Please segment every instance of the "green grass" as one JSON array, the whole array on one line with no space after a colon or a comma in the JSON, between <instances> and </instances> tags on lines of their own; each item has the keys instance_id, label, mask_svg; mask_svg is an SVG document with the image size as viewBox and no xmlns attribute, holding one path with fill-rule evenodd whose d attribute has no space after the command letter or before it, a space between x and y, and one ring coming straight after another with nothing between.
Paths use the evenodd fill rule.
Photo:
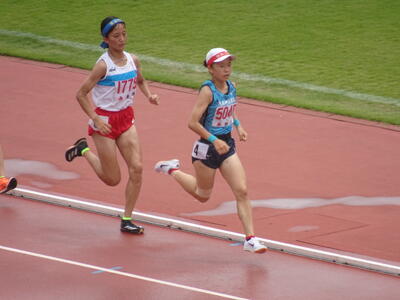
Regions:
<instances>
[{"instance_id":1,"label":"green grass","mask_svg":"<svg viewBox=\"0 0 400 300\"><path fill-rule=\"evenodd\" d=\"M105 16L116 15L126 21L129 35L128 51L142 55L200 66L206 52L213 47L225 47L238 57L233 68L238 74L232 77L238 84L239 95L257 99L400 125L400 100L396 104L377 103L354 99L343 95L323 93L277 83L244 79L239 75L244 73L256 76L279 78L325 87L394 99L400 99L400 17L400 0L311 0L193 1L134 1L130 0L112 1L64 1L2 0L0 4L0 30L11 30L96 46L100 43L99 23ZM89 69L98 57L100 52L50 44L31 38L4 35L0 33L0 53L3 54L59 63ZM195 88L209 76L204 72L194 72L191 67L166 66L142 58L145 75L148 79Z\"/></svg>"}]
</instances>

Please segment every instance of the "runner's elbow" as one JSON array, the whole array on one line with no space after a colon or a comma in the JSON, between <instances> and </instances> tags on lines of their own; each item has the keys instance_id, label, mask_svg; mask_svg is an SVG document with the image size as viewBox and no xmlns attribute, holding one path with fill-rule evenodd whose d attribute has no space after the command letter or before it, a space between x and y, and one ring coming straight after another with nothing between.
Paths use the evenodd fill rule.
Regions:
<instances>
[{"instance_id":1,"label":"runner's elbow","mask_svg":"<svg viewBox=\"0 0 400 300\"><path fill-rule=\"evenodd\" d=\"M197 125L198 123L197 122L189 121L188 126L188 128L194 131L195 131L196 127L197 129Z\"/></svg>"},{"instance_id":2,"label":"runner's elbow","mask_svg":"<svg viewBox=\"0 0 400 300\"><path fill-rule=\"evenodd\" d=\"M84 102L87 97L87 94L88 96L90 90L89 90L84 86L83 86L77 91L76 96L76 100L81 103Z\"/></svg>"},{"instance_id":3,"label":"runner's elbow","mask_svg":"<svg viewBox=\"0 0 400 300\"><path fill-rule=\"evenodd\" d=\"M77 101L80 102L82 102L83 94L81 90L80 90L76 93L76 97L75 95Z\"/></svg>"}]
</instances>

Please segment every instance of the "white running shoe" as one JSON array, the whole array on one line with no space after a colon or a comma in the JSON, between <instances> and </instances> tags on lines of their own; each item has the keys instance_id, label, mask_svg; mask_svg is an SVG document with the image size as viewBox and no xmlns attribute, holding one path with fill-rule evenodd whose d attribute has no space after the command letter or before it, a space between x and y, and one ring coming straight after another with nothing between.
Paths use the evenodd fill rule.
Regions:
<instances>
[{"instance_id":1,"label":"white running shoe","mask_svg":"<svg viewBox=\"0 0 400 300\"><path fill-rule=\"evenodd\" d=\"M173 160L161 161L157 162L154 168L155 171L159 173L169 174L169 171L172 169L179 169L180 165L180 163L178 159L171 159Z\"/></svg>"},{"instance_id":2,"label":"white running shoe","mask_svg":"<svg viewBox=\"0 0 400 300\"><path fill-rule=\"evenodd\" d=\"M267 249L267 247L260 243L260 242L257 238L253 237L252 238L247 241L248 240L245 240L243 248L245 251L249 251L255 253L264 253Z\"/></svg>"}]
</instances>

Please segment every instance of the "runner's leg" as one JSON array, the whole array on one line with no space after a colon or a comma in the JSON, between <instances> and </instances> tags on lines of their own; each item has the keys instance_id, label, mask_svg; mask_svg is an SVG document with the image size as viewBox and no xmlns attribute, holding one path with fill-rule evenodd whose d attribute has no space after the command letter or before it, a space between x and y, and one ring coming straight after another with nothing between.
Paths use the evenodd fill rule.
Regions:
<instances>
[{"instance_id":1,"label":"runner's leg","mask_svg":"<svg viewBox=\"0 0 400 300\"><path fill-rule=\"evenodd\" d=\"M201 161L195 161L193 164L195 171L195 176L185 173L179 170L174 171L171 174L177 182L181 185L183 189L195 198L201 202L206 202L209 198L213 187L216 170L208 167L204 165ZM209 195L204 195L209 193Z\"/></svg>"},{"instance_id":2,"label":"runner's leg","mask_svg":"<svg viewBox=\"0 0 400 300\"><path fill-rule=\"evenodd\" d=\"M141 149L137 132L136 127L132 126L129 130L125 131L117 140L117 145L128 167L129 176L128 181L126 186L125 195L126 200L125 205L124 217L131 217L134 208L139 195L142 183L142 156Z\"/></svg>"},{"instance_id":3,"label":"runner's leg","mask_svg":"<svg viewBox=\"0 0 400 300\"><path fill-rule=\"evenodd\" d=\"M120 181L121 177L120 170L117 159L116 150L116 144L114 140L100 135L95 133L92 137L95 144L96 145L97 155L90 151L85 152L83 155L89 163L97 175L104 183L108 185L113 186L117 185Z\"/></svg>"},{"instance_id":4,"label":"runner's leg","mask_svg":"<svg viewBox=\"0 0 400 300\"><path fill-rule=\"evenodd\" d=\"M247 187L245 171L237 154L234 154L226 159L222 164L220 168L221 173L224 178L228 184L231 188L235 196L237 203L237 208L238 214L245 232L246 236L250 236L254 235L254 232L252 216L252 209L251 204L248 198L247 191Z\"/></svg>"}]
</instances>

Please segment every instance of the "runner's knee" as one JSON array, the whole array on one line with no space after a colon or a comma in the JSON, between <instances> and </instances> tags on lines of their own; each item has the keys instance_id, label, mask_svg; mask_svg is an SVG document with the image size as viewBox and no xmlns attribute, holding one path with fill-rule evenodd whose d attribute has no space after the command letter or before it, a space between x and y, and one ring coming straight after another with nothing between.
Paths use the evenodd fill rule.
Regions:
<instances>
[{"instance_id":1,"label":"runner's knee","mask_svg":"<svg viewBox=\"0 0 400 300\"><path fill-rule=\"evenodd\" d=\"M197 187L195 193L197 197L196 198L201 202L206 202L210 198L212 191L212 189L202 189Z\"/></svg>"},{"instance_id":2,"label":"runner's knee","mask_svg":"<svg viewBox=\"0 0 400 300\"><path fill-rule=\"evenodd\" d=\"M129 177L134 179L141 178L143 171L143 169L142 164L136 164L134 165L129 167Z\"/></svg>"},{"instance_id":3,"label":"runner's knee","mask_svg":"<svg viewBox=\"0 0 400 300\"><path fill-rule=\"evenodd\" d=\"M116 177L112 178L111 177L109 178L105 178L104 177L103 182L106 184L110 186L114 186L118 185L121 179L120 177Z\"/></svg>"},{"instance_id":4,"label":"runner's knee","mask_svg":"<svg viewBox=\"0 0 400 300\"><path fill-rule=\"evenodd\" d=\"M243 199L247 199L247 195L248 195L247 191L247 187L244 185L240 187L233 188L233 193L235 194L236 198L240 200Z\"/></svg>"}]
</instances>

